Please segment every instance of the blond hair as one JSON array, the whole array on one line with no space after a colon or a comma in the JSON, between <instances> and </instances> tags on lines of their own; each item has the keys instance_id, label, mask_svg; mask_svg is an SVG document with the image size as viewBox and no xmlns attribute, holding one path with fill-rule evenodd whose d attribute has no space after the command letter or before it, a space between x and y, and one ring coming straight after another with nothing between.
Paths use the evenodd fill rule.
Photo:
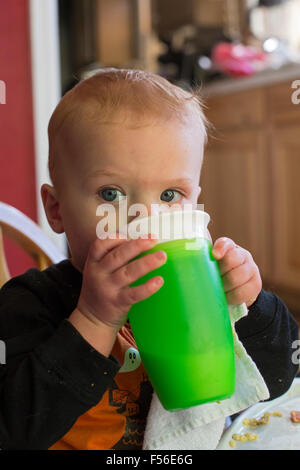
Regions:
<instances>
[{"instance_id":1,"label":"blond hair","mask_svg":"<svg viewBox=\"0 0 300 470\"><path fill-rule=\"evenodd\" d=\"M87 118L98 123L108 124L125 122L128 118L130 124L139 127L150 117L186 119L190 118L192 113L198 122L206 143L208 122L203 111L203 103L198 89L185 90L171 83L163 77L153 73L139 70L107 68L97 71L88 78L81 81L63 96L53 113L48 126L49 148L49 174L53 182L57 159L55 145L55 139L65 126L70 126L76 122Z\"/></svg>"}]
</instances>

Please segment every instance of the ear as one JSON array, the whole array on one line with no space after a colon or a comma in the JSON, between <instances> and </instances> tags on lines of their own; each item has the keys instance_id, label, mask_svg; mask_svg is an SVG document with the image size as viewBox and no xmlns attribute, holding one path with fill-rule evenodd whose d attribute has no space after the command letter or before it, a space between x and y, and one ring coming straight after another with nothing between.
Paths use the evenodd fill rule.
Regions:
<instances>
[{"instance_id":1,"label":"ear","mask_svg":"<svg viewBox=\"0 0 300 470\"><path fill-rule=\"evenodd\" d=\"M59 202L55 188L47 184L43 184L41 188L41 195L45 212L47 217L48 222L53 231L57 233L63 233L64 229L62 219L60 213L60 209Z\"/></svg>"}]
</instances>

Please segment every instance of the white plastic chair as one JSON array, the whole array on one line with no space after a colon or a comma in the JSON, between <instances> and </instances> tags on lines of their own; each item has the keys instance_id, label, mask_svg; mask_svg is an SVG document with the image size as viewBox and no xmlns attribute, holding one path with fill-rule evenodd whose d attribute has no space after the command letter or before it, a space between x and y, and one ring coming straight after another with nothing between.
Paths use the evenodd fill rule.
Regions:
<instances>
[{"instance_id":1,"label":"white plastic chair","mask_svg":"<svg viewBox=\"0 0 300 470\"><path fill-rule=\"evenodd\" d=\"M2 234L6 237L14 242L33 258L36 263L38 269L42 270L54 263L57 263L66 258L58 249L55 245L43 232L37 224L19 210L7 204L0 202L0 287L11 278L4 251L3 238Z\"/></svg>"}]
</instances>

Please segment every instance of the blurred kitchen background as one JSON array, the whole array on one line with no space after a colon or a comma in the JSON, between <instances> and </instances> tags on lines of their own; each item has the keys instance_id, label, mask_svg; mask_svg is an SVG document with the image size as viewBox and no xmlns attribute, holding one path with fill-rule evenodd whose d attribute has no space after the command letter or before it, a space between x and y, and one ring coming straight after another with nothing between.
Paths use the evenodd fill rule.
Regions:
<instances>
[{"instance_id":1,"label":"blurred kitchen background","mask_svg":"<svg viewBox=\"0 0 300 470\"><path fill-rule=\"evenodd\" d=\"M142 68L158 73L182 87L201 86L207 115L211 123L210 133L201 180L202 192L199 201L211 216L210 230L213 237L228 236L250 251L261 270L265 288L278 293L286 302L300 322L300 201L300 91L300 35L300 0L10 0L0 0L1 12L8 12L0 20L0 79L5 80L9 91L10 83L27 95L28 102L20 108L20 100L11 109L8 101L2 131L6 136L6 153L1 155L0 200L13 204L37 221L59 245L63 246L64 240L51 234L44 217L39 198L39 186L46 179L47 141L45 129L50 116L60 97L82 78L102 67ZM11 140L18 115L21 122L32 123L31 139L22 134L23 144L14 153ZM24 164L24 153L32 171L19 187L15 185L16 169ZM11 257L17 269L25 267L19 263L20 256ZM10 109L11 123L8 135L6 130L8 109ZM24 206L30 190L32 199ZM12 53L19 59L12 60ZM4 47L6 42L10 55Z\"/></svg>"},{"instance_id":2,"label":"blurred kitchen background","mask_svg":"<svg viewBox=\"0 0 300 470\"><path fill-rule=\"evenodd\" d=\"M110 66L147 69L159 73L183 87L196 83L208 84L226 76L242 77L249 76L264 70L277 70L286 65L300 61L300 0L295 0L59 0L62 78L63 90L67 90L74 82L74 76L81 77L95 68Z\"/></svg>"}]
</instances>

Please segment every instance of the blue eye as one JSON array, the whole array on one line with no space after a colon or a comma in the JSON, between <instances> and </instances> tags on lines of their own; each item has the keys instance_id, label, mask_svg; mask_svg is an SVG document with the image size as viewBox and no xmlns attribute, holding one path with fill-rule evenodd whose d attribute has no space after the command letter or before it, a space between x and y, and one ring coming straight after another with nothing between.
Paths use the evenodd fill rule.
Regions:
<instances>
[{"instance_id":1,"label":"blue eye","mask_svg":"<svg viewBox=\"0 0 300 470\"><path fill-rule=\"evenodd\" d=\"M100 191L101 197L105 200L109 202L118 202L122 199L126 198L126 196L121 193L121 191L115 188L107 188L105 189ZM118 199L116 199L117 193L120 193L121 197Z\"/></svg>"},{"instance_id":2,"label":"blue eye","mask_svg":"<svg viewBox=\"0 0 300 470\"><path fill-rule=\"evenodd\" d=\"M170 190L165 190L161 195L161 199L165 201L166 202L176 202L180 200L181 196L181 195L178 191ZM175 194L176 192L179 197L176 198L178 199L174 199L174 192Z\"/></svg>"}]
</instances>

